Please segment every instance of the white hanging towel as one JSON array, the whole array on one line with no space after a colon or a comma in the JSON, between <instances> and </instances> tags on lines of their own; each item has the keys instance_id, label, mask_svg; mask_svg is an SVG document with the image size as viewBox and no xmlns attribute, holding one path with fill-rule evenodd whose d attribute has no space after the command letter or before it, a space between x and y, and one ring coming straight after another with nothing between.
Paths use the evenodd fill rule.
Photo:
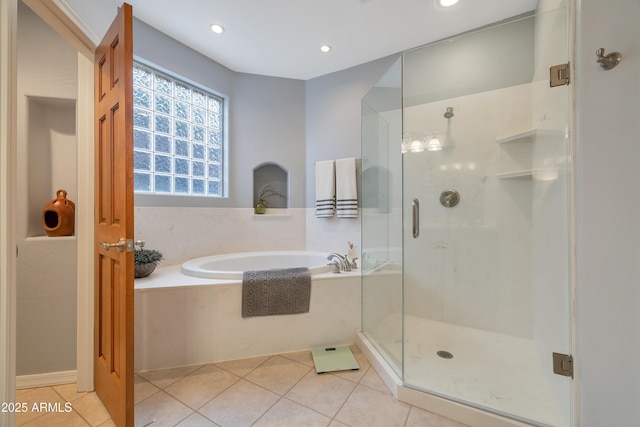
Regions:
<instances>
[{"instance_id":1,"label":"white hanging towel","mask_svg":"<svg viewBox=\"0 0 640 427\"><path fill-rule=\"evenodd\" d=\"M316 217L330 217L334 215L335 211L335 163L332 159L325 161L319 161L315 163L316 181Z\"/></svg>"},{"instance_id":2,"label":"white hanging towel","mask_svg":"<svg viewBox=\"0 0 640 427\"><path fill-rule=\"evenodd\" d=\"M337 217L346 218L356 218L358 214L357 183L356 185L356 158L336 159L336 203Z\"/></svg>"}]
</instances>

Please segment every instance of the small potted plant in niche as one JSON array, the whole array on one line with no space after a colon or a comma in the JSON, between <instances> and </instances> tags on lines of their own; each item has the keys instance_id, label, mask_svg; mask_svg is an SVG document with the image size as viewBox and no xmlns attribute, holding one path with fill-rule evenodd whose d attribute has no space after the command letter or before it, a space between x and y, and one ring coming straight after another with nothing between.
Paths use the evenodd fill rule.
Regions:
<instances>
[{"instance_id":1,"label":"small potted plant in niche","mask_svg":"<svg viewBox=\"0 0 640 427\"><path fill-rule=\"evenodd\" d=\"M255 214L264 214L266 211L267 203L266 199L273 196L277 196L282 198L286 197L274 189L276 188L272 185L266 185L262 190L258 198L258 202L257 202L254 210Z\"/></svg>"},{"instance_id":2,"label":"small potted plant in niche","mask_svg":"<svg viewBox=\"0 0 640 427\"><path fill-rule=\"evenodd\" d=\"M137 241L135 250L134 251L135 278L140 278L149 276L155 269L157 265L163 258L163 254L156 250L148 249L144 249L144 241Z\"/></svg>"}]
</instances>

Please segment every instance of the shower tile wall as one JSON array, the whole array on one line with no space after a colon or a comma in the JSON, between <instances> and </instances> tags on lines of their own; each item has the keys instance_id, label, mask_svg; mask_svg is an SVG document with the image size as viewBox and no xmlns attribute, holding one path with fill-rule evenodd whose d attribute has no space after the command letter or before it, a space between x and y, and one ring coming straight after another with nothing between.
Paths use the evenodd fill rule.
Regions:
<instances>
[{"instance_id":1,"label":"shower tile wall","mask_svg":"<svg viewBox=\"0 0 640 427\"><path fill-rule=\"evenodd\" d=\"M420 240L409 242L405 252L406 262L417 267L416 271L405 272L405 283L413 297L406 300L406 314L528 338L532 337L531 274L531 181L496 179L498 173L532 168L522 163L524 158L531 162L530 144L496 144L496 139L531 129L531 84L526 84L417 106L405 108L406 130L437 129L448 134L443 151L405 154L405 170L414 174L405 178L405 198L419 197L422 214ZM454 208L444 208L439 201L440 192L451 187L459 191L462 201ZM454 107L455 116L449 120L442 117L448 106ZM405 223L411 224L411 218L405 218Z\"/></svg>"}]
</instances>

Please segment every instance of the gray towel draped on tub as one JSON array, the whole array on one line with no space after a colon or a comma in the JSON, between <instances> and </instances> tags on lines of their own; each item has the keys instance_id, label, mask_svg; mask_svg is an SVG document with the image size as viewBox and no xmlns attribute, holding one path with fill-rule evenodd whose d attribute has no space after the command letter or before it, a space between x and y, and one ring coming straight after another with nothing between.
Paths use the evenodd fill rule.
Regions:
<instances>
[{"instance_id":1,"label":"gray towel draped on tub","mask_svg":"<svg viewBox=\"0 0 640 427\"><path fill-rule=\"evenodd\" d=\"M243 272L242 307L242 317L262 316L282 314L291 314L309 312L311 281L309 269L305 267L297 268L263 270L247 271Z\"/></svg>"}]
</instances>

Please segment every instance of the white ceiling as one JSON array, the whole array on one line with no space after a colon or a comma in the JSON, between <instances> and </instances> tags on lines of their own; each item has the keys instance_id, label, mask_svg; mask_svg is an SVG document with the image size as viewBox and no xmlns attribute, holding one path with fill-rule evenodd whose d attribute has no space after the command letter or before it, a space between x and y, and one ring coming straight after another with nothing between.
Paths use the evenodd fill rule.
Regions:
<instances>
[{"instance_id":1,"label":"white ceiling","mask_svg":"<svg viewBox=\"0 0 640 427\"><path fill-rule=\"evenodd\" d=\"M347 68L434 41L535 9L538 0L462 0L456 5L447 9L436 6L434 0L167 0L127 0L133 6L134 16L195 50L235 71L248 73L305 80ZM216 35L209 29L212 23L220 24L227 30L222 34ZM332 51L324 55L318 48L324 44L332 45Z\"/></svg>"}]
</instances>

